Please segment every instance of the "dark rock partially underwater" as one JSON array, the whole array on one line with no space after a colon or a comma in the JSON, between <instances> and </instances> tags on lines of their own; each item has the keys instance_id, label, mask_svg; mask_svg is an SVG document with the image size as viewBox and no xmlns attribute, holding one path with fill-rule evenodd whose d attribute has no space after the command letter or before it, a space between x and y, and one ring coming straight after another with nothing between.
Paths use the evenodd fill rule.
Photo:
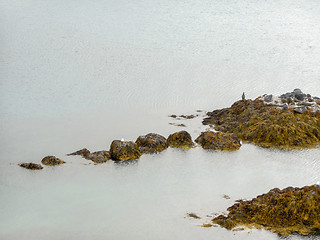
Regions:
<instances>
[{"instance_id":1,"label":"dark rock partially underwater","mask_svg":"<svg viewBox=\"0 0 320 240\"><path fill-rule=\"evenodd\" d=\"M67 154L67 156L78 155L80 155L84 157L88 156L90 153L90 151L88 149L84 148L82 149L77 151L69 154Z\"/></svg>"},{"instance_id":2,"label":"dark rock partially underwater","mask_svg":"<svg viewBox=\"0 0 320 240\"><path fill-rule=\"evenodd\" d=\"M19 166L27 169L34 170L40 170L44 168L39 164L33 163L21 163L17 165L19 165Z\"/></svg>"},{"instance_id":3,"label":"dark rock partially underwater","mask_svg":"<svg viewBox=\"0 0 320 240\"><path fill-rule=\"evenodd\" d=\"M85 159L93 161L95 163L103 163L112 159L111 158L109 151L103 150L102 150L100 151L93 152L86 156Z\"/></svg>"},{"instance_id":4,"label":"dark rock partially underwater","mask_svg":"<svg viewBox=\"0 0 320 240\"><path fill-rule=\"evenodd\" d=\"M135 143L136 143L142 153L153 153L160 152L168 148L168 144L167 143L166 138L158 134L154 133L150 133L144 136L139 136L136 141Z\"/></svg>"},{"instance_id":5,"label":"dark rock partially underwater","mask_svg":"<svg viewBox=\"0 0 320 240\"><path fill-rule=\"evenodd\" d=\"M54 156L46 156L48 157L44 157L41 162L42 164L50 166L64 164L65 162Z\"/></svg>"},{"instance_id":6,"label":"dark rock partially underwater","mask_svg":"<svg viewBox=\"0 0 320 240\"><path fill-rule=\"evenodd\" d=\"M194 147L194 143L193 142L190 134L186 131L181 131L172 134L168 136L167 142L168 146L172 147L173 148L177 148L188 149Z\"/></svg>"},{"instance_id":7,"label":"dark rock partially underwater","mask_svg":"<svg viewBox=\"0 0 320 240\"><path fill-rule=\"evenodd\" d=\"M137 144L133 142L129 141L114 140L111 145L110 148L110 154L112 159L118 161L128 160L133 159L138 159L141 155L141 153L139 149Z\"/></svg>"},{"instance_id":8,"label":"dark rock partially underwater","mask_svg":"<svg viewBox=\"0 0 320 240\"><path fill-rule=\"evenodd\" d=\"M203 124L208 125L214 125L215 130L227 133L234 133L239 139L253 143L263 147L285 149L294 149L315 147L320 144L320 111L315 111L313 110L319 106L317 105L300 113L298 113L299 108L289 108L281 109L278 105L270 104L266 104L264 100L260 97L254 100L241 100L234 103L231 107L213 111L208 113L208 117L203 120ZM299 100L298 99L296 103L297 105Z\"/></svg>"},{"instance_id":9,"label":"dark rock partially underwater","mask_svg":"<svg viewBox=\"0 0 320 240\"><path fill-rule=\"evenodd\" d=\"M292 233L298 233L303 235L316 234L320 234L320 185L314 185L312 186L306 186L302 188L295 188L291 187L281 190L277 188L271 190L267 193L259 196L249 201L240 200L232 206L228 208L229 212L227 216L220 215L212 220L212 222L228 229L232 229L238 226L242 226L262 228L272 231L281 235L288 235Z\"/></svg>"},{"instance_id":10,"label":"dark rock partially underwater","mask_svg":"<svg viewBox=\"0 0 320 240\"><path fill-rule=\"evenodd\" d=\"M202 148L206 149L215 150L232 151L237 150L240 148L241 144L240 145L240 140L233 134L219 132L205 131L207 132L202 132L201 135L194 141L196 142L202 146Z\"/></svg>"}]
</instances>

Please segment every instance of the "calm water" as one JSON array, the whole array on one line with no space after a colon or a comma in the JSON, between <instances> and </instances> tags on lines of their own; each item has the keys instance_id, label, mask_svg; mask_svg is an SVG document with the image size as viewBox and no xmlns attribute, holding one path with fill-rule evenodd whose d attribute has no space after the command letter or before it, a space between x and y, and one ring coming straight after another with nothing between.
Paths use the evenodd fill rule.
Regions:
<instances>
[{"instance_id":1,"label":"calm water","mask_svg":"<svg viewBox=\"0 0 320 240\"><path fill-rule=\"evenodd\" d=\"M198 148L188 151L169 149L158 155L145 155L136 161L120 164L111 161L103 165L93 165L79 157L65 157L67 153L86 147L93 151L107 149L113 139L135 140L139 135L154 132L167 136L180 128L168 123L183 123L194 138L207 127L201 125L202 112L197 119L180 121L168 118L169 114L190 114L199 109L205 111L228 106L240 98L243 90L250 99L265 93L281 94L297 87L313 95L320 95L320 2L316 0L273 1L269 0L221 1L216 0L184 1L155 0L151 1L99 0L95 1L0 0L0 177L0 239L187 239L279 239L278 235L262 230L228 231L219 227L205 229L197 226L210 220L208 216L222 213L239 198L249 199L276 187L314 185L320 178L320 149L288 152L267 150L245 144L239 151L231 153L209 152ZM23 161L39 162L45 155L56 155L68 163L62 166L45 168L37 172L20 169L16 164ZM186 212L194 212L202 216L202 220L184 219ZM223 198L223 194L230 195L229 200ZM289 239L303 239L297 235Z\"/></svg>"}]
</instances>

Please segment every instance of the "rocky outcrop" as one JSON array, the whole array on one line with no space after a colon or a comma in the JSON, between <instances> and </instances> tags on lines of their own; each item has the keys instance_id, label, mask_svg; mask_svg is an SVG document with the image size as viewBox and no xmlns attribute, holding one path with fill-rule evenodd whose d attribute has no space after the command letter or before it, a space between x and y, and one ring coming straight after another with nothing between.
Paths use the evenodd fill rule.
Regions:
<instances>
[{"instance_id":1,"label":"rocky outcrop","mask_svg":"<svg viewBox=\"0 0 320 240\"><path fill-rule=\"evenodd\" d=\"M232 206L228 208L229 212L227 216L220 215L212 220L212 222L228 229L232 229L238 226L244 226L262 228L275 232L282 235L287 235L293 233L298 233L303 235L316 234L320 234L320 185L314 185L301 188L289 187L285 189L281 190L277 188L271 190L267 193L259 196L249 201L240 200Z\"/></svg>"},{"instance_id":2,"label":"rocky outcrop","mask_svg":"<svg viewBox=\"0 0 320 240\"><path fill-rule=\"evenodd\" d=\"M21 163L17 165L19 165L19 166L27 169L34 170L40 170L44 168L39 164L33 163Z\"/></svg>"},{"instance_id":3,"label":"rocky outcrop","mask_svg":"<svg viewBox=\"0 0 320 240\"><path fill-rule=\"evenodd\" d=\"M171 134L168 138L167 141L168 146L175 148L189 149L190 148L194 147L194 143L193 142L190 134L186 131L182 131Z\"/></svg>"},{"instance_id":4,"label":"rocky outcrop","mask_svg":"<svg viewBox=\"0 0 320 240\"><path fill-rule=\"evenodd\" d=\"M203 124L208 125L214 125L215 130L227 133L233 133L241 140L253 143L263 147L283 149L297 149L315 147L320 144L320 112L312 112L308 110L300 114L296 113L296 110L290 109L286 111L277 109L277 106L271 105L267 105L260 97L254 100L241 100L234 103L230 108L226 108L207 113L208 117L203 120Z\"/></svg>"},{"instance_id":5,"label":"rocky outcrop","mask_svg":"<svg viewBox=\"0 0 320 240\"><path fill-rule=\"evenodd\" d=\"M54 156L47 156L43 158L41 162L42 164L50 166L64 164L65 162Z\"/></svg>"},{"instance_id":6,"label":"rocky outcrop","mask_svg":"<svg viewBox=\"0 0 320 240\"><path fill-rule=\"evenodd\" d=\"M67 156L76 155L80 155L84 157L87 157L90 153L90 151L88 149L84 148L82 149L77 151L69 154L67 154Z\"/></svg>"},{"instance_id":7,"label":"rocky outcrop","mask_svg":"<svg viewBox=\"0 0 320 240\"><path fill-rule=\"evenodd\" d=\"M283 110L285 111L291 109L297 113L301 114L309 110L311 113L315 113L320 112L320 98L303 93L300 89L294 89L293 92L290 92L277 96L270 94L269 95L265 94L261 96L261 98L264 102L267 105L276 106L278 110Z\"/></svg>"},{"instance_id":8,"label":"rocky outcrop","mask_svg":"<svg viewBox=\"0 0 320 240\"><path fill-rule=\"evenodd\" d=\"M194 141L199 144L205 149L215 150L230 151L238 150L239 149L241 145L240 141L236 136L235 134L225 133L219 132L205 131L207 132L202 132L200 136Z\"/></svg>"},{"instance_id":9,"label":"rocky outcrop","mask_svg":"<svg viewBox=\"0 0 320 240\"><path fill-rule=\"evenodd\" d=\"M95 163L103 163L112 159L111 158L109 151L101 150L103 151L98 151L91 153L85 157L88 160L90 160L94 162Z\"/></svg>"},{"instance_id":10,"label":"rocky outcrop","mask_svg":"<svg viewBox=\"0 0 320 240\"><path fill-rule=\"evenodd\" d=\"M111 145L110 148L110 152L109 150L112 159L118 161L128 160L133 159L138 159L141 155L141 153L136 143L130 141L126 141L114 140Z\"/></svg>"},{"instance_id":11,"label":"rocky outcrop","mask_svg":"<svg viewBox=\"0 0 320 240\"><path fill-rule=\"evenodd\" d=\"M166 138L158 134L152 133L150 133L144 136L139 136L136 141L135 143L136 143L142 153L153 153L160 152L168 148L168 144L167 143Z\"/></svg>"}]
</instances>

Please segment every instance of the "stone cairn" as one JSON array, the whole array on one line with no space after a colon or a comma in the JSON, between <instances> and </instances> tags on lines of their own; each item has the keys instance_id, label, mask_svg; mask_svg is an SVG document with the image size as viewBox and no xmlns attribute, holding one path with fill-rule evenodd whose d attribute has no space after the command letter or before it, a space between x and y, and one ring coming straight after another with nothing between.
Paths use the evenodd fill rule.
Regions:
<instances>
[{"instance_id":1,"label":"stone cairn","mask_svg":"<svg viewBox=\"0 0 320 240\"><path fill-rule=\"evenodd\" d=\"M261 98L267 106L268 105L277 106L277 109L286 111L287 110L292 109L297 113L303 113L307 111L308 109L312 113L320 112L320 98L303 93L300 89L294 89L293 92L289 92L281 95L279 96L275 96L271 94L269 95L265 94L261 96Z\"/></svg>"}]
</instances>

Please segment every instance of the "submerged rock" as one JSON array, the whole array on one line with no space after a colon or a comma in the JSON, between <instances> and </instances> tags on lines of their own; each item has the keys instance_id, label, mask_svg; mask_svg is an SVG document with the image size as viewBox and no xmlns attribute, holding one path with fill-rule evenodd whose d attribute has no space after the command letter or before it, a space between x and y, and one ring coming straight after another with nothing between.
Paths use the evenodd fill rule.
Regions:
<instances>
[{"instance_id":1,"label":"submerged rock","mask_svg":"<svg viewBox=\"0 0 320 240\"><path fill-rule=\"evenodd\" d=\"M19 165L19 166L27 169L34 170L40 170L44 168L39 164L33 163L21 163L17 165Z\"/></svg>"},{"instance_id":2,"label":"submerged rock","mask_svg":"<svg viewBox=\"0 0 320 240\"><path fill-rule=\"evenodd\" d=\"M302 188L296 188L290 187L280 190L277 188L271 190L267 193L259 196L249 201L245 201L241 200L228 208L229 212L227 216L220 215L212 220L212 222L228 229L232 229L238 226L254 226L258 228L264 228L283 235L287 235L295 232L303 235L316 234L320 234L320 185L314 185L312 186L306 186Z\"/></svg>"},{"instance_id":3,"label":"submerged rock","mask_svg":"<svg viewBox=\"0 0 320 240\"><path fill-rule=\"evenodd\" d=\"M77 151L69 154L67 154L67 156L76 155L80 155L84 157L88 156L90 153L90 151L88 149L84 148L82 149Z\"/></svg>"},{"instance_id":4,"label":"submerged rock","mask_svg":"<svg viewBox=\"0 0 320 240\"><path fill-rule=\"evenodd\" d=\"M110 152L109 150L112 159L115 160L120 160L120 161L124 160L137 159L141 156L141 153L136 143L130 141L126 141L114 140L111 145L110 148Z\"/></svg>"},{"instance_id":5,"label":"submerged rock","mask_svg":"<svg viewBox=\"0 0 320 240\"><path fill-rule=\"evenodd\" d=\"M243 100L235 102L231 107L213 111L208 113L208 117L203 120L203 124L208 125L214 125L215 130L227 133L233 133L241 140L253 143L263 147L285 149L297 149L315 147L320 144L320 112L312 112L309 110L306 111L302 110L301 113L296 113L296 110L289 105L289 110L285 111L278 109L277 105L268 105L260 98L253 100Z\"/></svg>"},{"instance_id":6,"label":"submerged rock","mask_svg":"<svg viewBox=\"0 0 320 240\"><path fill-rule=\"evenodd\" d=\"M181 148L186 149L194 147L194 143L193 142L190 134L186 131L182 131L171 134L168 138L167 141L168 146L175 148Z\"/></svg>"},{"instance_id":7,"label":"submerged rock","mask_svg":"<svg viewBox=\"0 0 320 240\"><path fill-rule=\"evenodd\" d=\"M233 134L219 132L205 131L207 132L202 132L201 135L194 141L196 142L202 146L202 148L206 149L215 150L223 150L232 151L237 150L241 147L240 140Z\"/></svg>"},{"instance_id":8,"label":"submerged rock","mask_svg":"<svg viewBox=\"0 0 320 240\"><path fill-rule=\"evenodd\" d=\"M47 156L43 158L41 162L42 164L50 166L54 165L58 165L66 163L65 162L54 156Z\"/></svg>"},{"instance_id":9,"label":"submerged rock","mask_svg":"<svg viewBox=\"0 0 320 240\"><path fill-rule=\"evenodd\" d=\"M98 151L91 153L85 157L88 160L90 160L94 162L95 163L103 163L112 159L111 158L109 151L101 150L103 151Z\"/></svg>"},{"instance_id":10,"label":"submerged rock","mask_svg":"<svg viewBox=\"0 0 320 240\"><path fill-rule=\"evenodd\" d=\"M167 143L166 138L158 134L152 133L150 133L144 136L139 136L136 141L135 143L136 143L142 153L151 153L160 152L168 148L168 144Z\"/></svg>"}]
</instances>

